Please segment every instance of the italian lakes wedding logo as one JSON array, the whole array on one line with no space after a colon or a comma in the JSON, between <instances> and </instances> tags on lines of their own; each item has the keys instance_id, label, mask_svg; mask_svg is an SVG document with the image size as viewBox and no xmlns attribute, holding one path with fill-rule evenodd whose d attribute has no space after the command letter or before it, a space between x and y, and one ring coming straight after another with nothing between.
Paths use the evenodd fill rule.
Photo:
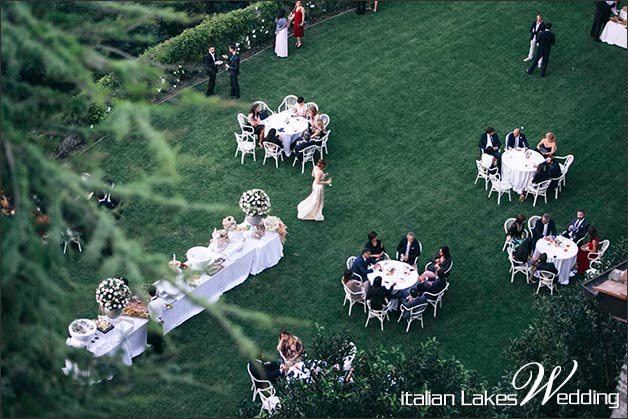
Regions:
<instances>
[{"instance_id":1,"label":"italian lakes wedding logo","mask_svg":"<svg viewBox=\"0 0 628 419\"><path fill-rule=\"evenodd\" d=\"M592 390L583 391L579 390L569 393L559 392L565 386L577 371L578 365L577 361L573 360L573 366L569 374L562 382L558 381L562 369L559 365L554 368L545 382L545 369L540 363L531 362L523 366L514 374L511 384L515 390L525 395L521 399L518 393L501 393L489 394L486 390L482 393L468 394L462 389L459 394L448 393L444 394L432 393L428 391L421 393L412 393L405 391L401 393L401 403L405 406L509 406L524 405L537 396L542 398L540 403L544 405L553 398L558 405L607 405L609 409L615 409L619 407L619 393L603 393Z\"/></svg>"}]
</instances>

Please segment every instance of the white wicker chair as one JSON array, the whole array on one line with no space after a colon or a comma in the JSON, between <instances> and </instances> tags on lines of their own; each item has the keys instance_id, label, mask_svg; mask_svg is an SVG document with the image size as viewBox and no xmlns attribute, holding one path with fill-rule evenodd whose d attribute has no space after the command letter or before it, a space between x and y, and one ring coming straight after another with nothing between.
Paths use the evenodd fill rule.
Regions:
<instances>
[{"instance_id":1,"label":"white wicker chair","mask_svg":"<svg viewBox=\"0 0 628 419\"><path fill-rule=\"evenodd\" d=\"M436 294L427 292L424 292L423 295L427 297L428 301L429 304L433 306L434 310L434 317L436 317L437 313L437 309L439 306L442 307L442 300L445 293L448 289L449 287L449 283L447 283L446 287L440 292Z\"/></svg>"},{"instance_id":2,"label":"white wicker chair","mask_svg":"<svg viewBox=\"0 0 628 419\"><path fill-rule=\"evenodd\" d=\"M266 110L270 114L274 114L274 112L265 102L261 101L256 101L255 103L254 101L254 105L259 105L260 110Z\"/></svg>"},{"instance_id":3,"label":"white wicker chair","mask_svg":"<svg viewBox=\"0 0 628 419\"><path fill-rule=\"evenodd\" d=\"M523 273L526 279L526 283L530 283L530 274L528 265L525 262L521 262L515 259L513 253L513 249L511 245L507 249L508 256L510 264L511 279L511 283L513 283L517 273Z\"/></svg>"},{"instance_id":4,"label":"white wicker chair","mask_svg":"<svg viewBox=\"0 0 628 419\"><path fill-rule=\"evenodd\" d=\"M317 104L313 102L307 102L306 105L305 104L307 110L309 110L311 106L314 106L317 111L319 110L319 108Z\"/></svg>"},{"instance_id":5,"label":"white wicker chair","mask_svg":"<svg viewBox=\"0 0 628 419\"><path fill-rule=\"evenodd\" d=\"M253 160L256 161L256 155L255 153L256 143L255 139L253 135L247 132L243 132L242 134L234 133L236 138L237 146L234 158L235 156L236 158L239 151L241 154L241 164L243 164L244 158L246 154L250 154L253 156Z\"/></svg>"},{"instance_id":6,"label":"white wicker chair","mask_svg":"<svg viewBox=\"0 0 628 419\"><path fill-rule=\"evenodd\" d=\"M344 307L348 301L349 303L349 310L348 315L351 316L352 308L354 304L358 303L364 305L364 312L366 312L366 305L365 298L366 296L364 292L365 291L355 292L351 290L344 284L342 283L345 294L343 305Z\"/></svg>"},{"instance_id":7,"label":"white wicker chair","mask_svg":"<svg viewBox=\"0 0 628 419\"><path fill-rule=\"evenodd\" d=\"M538 215L534 215L530 217L527 222L528 228L528 232L531 238L533 235L532 231L538 220L539 220L543 217Z\"/></svg>"},{"instance_id":8,"label":"white wicker chair","mask_svg":"<svg viewBox=\"0 0 628 419\"><path fill-rule=\"evenodd\" d=\"M296 105L298 99L297 96L293 95L287 95L279 106L278 108L278 112L280 112L293 109Z\"/></svg>"},{"instance_id":9,"label":"white wicker chair","mask_svg":"<svg viewBox=\"0 0 628 419\"><path fill-rule=\"evenodd\" d=\"M237 120L239 125L241 129L241 132L244 133L254 134L254 129L250 124L248 121L247 116L241 113L240 112L237 116Z\"/></svg>"},{"instance_id":10,"label":"white wicker chair","mask_svg":"<svg viewBox=\"0 0 628 419\"><path fill-rule=\"evenodd\" d=\"M604 240L600 242L600 246L599 247L598 252L592 252L588 253L587 257L590 262L590 263L598 261L602 258L609 247L610 245L610 241L608 240Z\"/></svg>"},{"instance_id":11,"label":"white wicker chair","mask_svg":"<svg viewBox=\"0 0 628 419\"><path fill-rule=\"evenodd\" d=\"M370 318L377 318L380 322L380 326L382 332L384 328L384 319L389 319L388 315L388 311L389 305L388 305L381 310L376 310L372 309L370 304L370 300L367 300L366 303L368 312L367 319L365 325L367 328Z\"/></svg>"},{"instance_id":12,"label":"white wicker chair","mask_svg":"<svg viewBox=\"0 0 628 419\"><path fill-rule=\"evenodd\" d=\"M323 122L325 129L329 125L330 121L330 117L326 114L319 114L318 116Z\"/></svg>"},{"instance_id":13,"label":"white wicker chair","mask_svg":"<svg viewBox=\"0 0 628 419\"><path fill-rule=\"evenodd\" d=\"M562 188L561 186L564 182L566 175L566 171L559 176L560 177L554 178L550 178L550 182L556 181L556 186L554 190L555 194L555 199L558 199L559 192L560 192Z\"/></svg>"},{"instance_id":14,"label":"white wicker chair","mask_svg":"<svg viewBox=\"0 0 628 419\"><path fill-rule=\"evenodd\" d=\"M313 168L315 164L315 155L318 150L319 152L319 146L313 145L302 150L301 153L302 153L301 157L302 175L304 172L304 167L307 162L312 162ZM293 168L296 164L298 158L295 156L293 163Z\"/></svg>"},{"instance_id":15,"label":"white wicker chair","mask_svg":"<svg viewBox=\"0 0 628 419\"><path fill-rule=\"evenodd\" d=\"M356 256L352 256L348 258L346 262L346 266L348 270L351 270L354 262L357 258Z\"/></svg>"},{"instance_id":16,"label":"white wicker chair","mask_svg":"<svg viewBox=\"0 0 628 419\"><path fill-rule=\"evenodd\" d=\"M530 182L528 185L526 193L526 199L528 194L532 194L534 196L533 207L535 207L538 197L542 196L546 205L547 203L547 191L552 180L547 180L537 184Z\"/></svg>"},{"instance_id":17,"label":"white wicker chair","mask_svg":"<svg viewBox=\"0 0 628 419\"><path fill-rule=\"evenodd\" d=\"M81 242L80 241L81 233L77 231L68 228L62 233L62 237L64 244L64 248L63 253L66 254L67 248L71 243L75 243L77 245L79 252L82 252Z\"/></svg>"},{"instance_id":18,"label":"white wicker chair","mask_svg":"<svg viewBox=\"0 0 628 419\"><path fill-rule=\"evenodd\" d=\"M270 414L277 408L280 406L280 401L275 393L275 389L271 382L267 380L259 380L253 375L250 368L250 364L247 364L247 370L252 382L252 385L251 389L253 393L253 402L259 394L262 405L260 412L260 417L265 409Z\"/></svg>"},{"instance_id":19,"label":"white wicker chair","mask_svg":"<svg viewBox=\"0 0 628 419\"><path fill-rule=\"evenodd\" d=\"M278 162L280 158L283 162L283 152L281 148L276 144L268 142L263 142L263 146L265 153L263 164L264 166L267 158L271 158L275 160L276 168L278 168Z\"/></svg>"},{"instance_id":20,"label":"white wicker chair","mask_svg":"<svg viewBox=\"0 0 628 419\"><path fill-rule=\"evenodd\" d=\"M409 331L411 323L415 320L419 320L422 328L423 328L423 314L427 307L429 303L424 303L413 307L409 309L402 305L400 306L401 310L400 316L397 322L400 322L403 316L404 312L408 312L409 314L407 321L406 333Z\"/></svg>"},{"instance_id":21,"label":"white wicker chair","mask_svg":"<svg viewBox=\"0 0 628 419\"><path fill-rule=\"evenodd\" d=\"M546 271L537 271L539 277L537 289L536 294L540 293L539 292L540 288L545 287L549 288L551 295L553 295L553 291L556 287L554 281L556 274Z\"/></svg>"},{"instance_id":22,"label":"white wicker chair","mask_svg":"<svg viewBox=\"0 0 628 419\"><path fill-rule=\"evenodd\" d=\"M453 267L454 262L452 260L449 267L444 273L445 277L448 278L450 272ZM428 262L427 262L424 268L424 271L428 270L428 267L434 262L430 261Z\"/></svg>"},{"instance_id":23,"label":"white wicker chair","mask_svg":"<svg viewBox=\"0 0 628 419\"><path fill-rule=\"evenodd\" d=\"M512 184L506 181L501 180L498 174L492 174L494 175L489 175L489 179L491 184L491 187L488 196L489 199L493 191L498 194L498 205L500 205L501 196L507 192L510 201L512 200L511 197Z\"/></svg>"},{"instance_id":24,"label":"white wicker chair","mask_svg":"<svg viewBox=\"0 0 628 419\"><path fill-rule=\"evenodd\" d=\"M482 161L476 160L477 174L474 184L477 184L478 179L483 179L485 183L485 190L488 190L489 174L488 169L482 165Z\"/></svg>"},{"instance_id":25,"label":"white wicker chair","mask_svg":"<svg viewBox=\"0 0 628 419\"><path fill-rule=\"evenodd\" d=\"M570 154L564 157L556 157L556 159L564 159L564 163L560 164L561 172L565 177L563 177L562 182L562 187L566 186L566 180L566 175L569 169L575 158L573 155Z\"/></svg>"},{"instance_id":26,"label":"white wicker chair","mask_svg":"<svg viewBox=\"0 0 628 419\"><path fill-rule=\"evenodd\" d=\"M506 249L511 242L508 237L509 230L516 220L516 218L508 218L504 223L503 225L504 231L506 235L506 238L503 245L502 250L502 251L506 250Z\"/></svg>"},{"instance_id":27,"label":"white wicker chair","mask_svg":"<svg viewBox=\"0 0 628 419\"><path fill-rule=\"evenodd\" d=\"M322 137L321 142L319 148L321 158L323 158L323 152L324 150L325 154L328 154L327 144L331 130L330 130L325 133L326 134Z\"/></svg>"}]
</instances>

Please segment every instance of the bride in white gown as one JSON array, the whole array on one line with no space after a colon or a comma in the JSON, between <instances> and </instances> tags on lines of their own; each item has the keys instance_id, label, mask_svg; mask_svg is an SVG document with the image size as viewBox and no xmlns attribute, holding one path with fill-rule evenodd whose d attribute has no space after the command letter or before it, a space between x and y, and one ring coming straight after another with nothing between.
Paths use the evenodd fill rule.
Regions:
<instances>
[{"instance_id":1,"label":"bride in white gown","mask_svg":"<svg viewBox=\"0 0 628 419\"><path fill-rule=\"evenodd\" d=\"M312 176L314 179L312 186L312 191L310 195L298 205L298 219L305 220L323 221L324 217L322 212L324 205L324 185L331 185L331 178L327 180L324 179L326 175L323 171L326 163L324 159L320 159L312 171Z\"/></svg>"}]
</instances>

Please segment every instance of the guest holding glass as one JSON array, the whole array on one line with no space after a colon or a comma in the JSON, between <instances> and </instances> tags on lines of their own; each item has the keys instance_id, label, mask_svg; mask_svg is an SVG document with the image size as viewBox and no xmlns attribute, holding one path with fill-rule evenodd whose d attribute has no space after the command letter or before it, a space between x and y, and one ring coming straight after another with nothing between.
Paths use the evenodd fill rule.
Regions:
<instances>
[{"instance_id":1,"label":"guest holding glass","mask_svg":"<svg viewBox=\"0 0 628 419\"><path fill-rule=\"evenodd\" d=\"M438 277L437 273L439 269L443 269L443 273L446 277L448 272L451 267L452 261L450 253L448 246L443 246L439 248L438 253L434 256L432 260L423 273L419 277L419 281L429 281L433 280Z\"/></svg>"},{"instance_id":2,"label":"guest holding glass","mask_svg":"<svg viewBox=\"0 0 628 419\"><path fill-rule=\"evenodd\" d=\"M383 242L379 239L377 234L374 230L368 233L368 240L365 245L364 248L369 250L371 252L371 256L372 260L377 261L385 259L385 248Z\"/></svg>"},{"instance_id":3,"label":"guest holding glass","mask_svg":"<svg viewBox=\"0 0 628 419\"><path fill-rule=\"evenodd\" d=\"M557 148L555 135L551 132L547 132L544 138L542 138L536 146L536 150L545 157L549 157L554 156Z\"/></svg>"},{"instance_id":4,"label":"guest holding glass","mask_svg":"<svg viewBox=\"0 0 628 419\"><path fill-rule=\"evenodd\" d=\"M421 254L421 247L419 242L415 238L415 232L408 232L406 237L402 238L400 242L397 247L397 252L396 256L397 260L413 265L417 263L418 258Z\"/></svg>"},{"instance_id":5,"label":"guest holding glass","mask_svg":"<svg viewBox=\"0 0 628 419\"><path fill-rule=\"evenodd\" d=\"M290 18L293 22L293 34L296 39L296 43L295 45L298 50L302 45L302 39L304 36L305 10L303 6L301 1L296 1L295 6L292 13L291 12Z\"/></svg>"},{"instance_id":6,"label":"guest holding glass","mask_svg":"<svg viewBox=\"0 0 628 419\"><path fill-rule=\"evenodd\" d=\"M254 130L254 134L258 136L259 144L261 147L264 140L264 130L265 126L261 123L261 119L259 114L259 110L260 104L254 103L251 108L248 114L247 120Z\"/></svg>"},{"instance_id":7,"label":"guest holding glass","mask_svg":"<svg viewBox=\"0 0 628 419\"><path fill-rule=\"evenodd\" d=\"M285 9L281 8L279 11L275 20L276 25L275 34L275 46L274 50L276 55L279 57L284 58L288 56L288 19L286 18L286 14Z\"/></svg>"}]
</instances>

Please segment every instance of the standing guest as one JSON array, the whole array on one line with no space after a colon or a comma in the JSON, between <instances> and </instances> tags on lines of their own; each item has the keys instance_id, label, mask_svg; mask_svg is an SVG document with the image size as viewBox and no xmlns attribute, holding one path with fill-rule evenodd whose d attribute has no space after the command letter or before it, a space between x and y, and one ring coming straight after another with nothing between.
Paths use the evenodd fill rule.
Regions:
<instances>
[{"instance_id":1,"label":"standing guest","mask_svg":"<svg viewBox=\"0 0 628 419\"><path fill-rule=\"evenodd\" d=\"M360 15L364 15L366 11L366 7L367 1L357 1L356 10L356 14Z\"/></svg>"},{"instance_id":2,"label":"standing guest","mask_svg":"<svg viewBox=\"0 0 628 419\"><path fill-rule=\"evenodd\" d=\"M548 257L546 253L543 253L539 256L537 261L533 263L530 273L531 278L538 277L537 271L544 271L549 272L555 274L553 283L556 284L558 281L558 270L553 262L548 262ZM531 279L531 282L536 283L535 279Z\"/></svg>"},{"instance_id":3,"label":"standing guest","mask_svg":"<svg viewBox=\"0 0 628 419\"><path fill-rule=\"evenodd\" d=\"M527 71L530 76L534 71L536 66L540 64L540 73L541 77L544 77L547 69L552 46L556 44L555 35L551 32L552 24L547 22L546 29L537 35L537 51L535 57Z\"/></svg>"},{"instance_id":4,"label":"standing guest","mask_svg":"<svg viewBox=\"0 0 628 419\"><path fill-rule=\"evenodd\" d=\"M378 234L374 231L368 232L368 240L365 245L364 248L369 250L371 253L371 258L375 261L381 260L385 258L385 249L384 245L382 241L378 239Z\"/></svg>"},{"instance_id":5,"label":"standing guest","mask_svg":"<svg viewBox=\"0 0 628 419\"><path fill-rule=\"evenodd\" d=\"M286 15L285 9L281 8L278 13L277 17L275 20L276 25L275 34L275 46L274 51L277 56L283 58L288 57L288 20L285 15Z\"/></svg>"},{"instance_id":6,"label":"standing guest","mask_svg":"<svg viewBox=\"0 0 628 419\"><path fill-rule=\"evenodd\" d=\"M536 47L537 40L537 36L540 32L544 31L546 27L545 23L541 14L538 14L535 21L532 22L529 32L530 32L530 46L528 56L522 61L526 62L533 59Z\"/></svg>"},{"instance_id":7,"label":"standing guest","mask_svg":"<svg viewBox=\"0 0 628 419\"><path fill-rule=\"evenodd\" d=\"M305 104L304 97L300 96L297 98L297 102L295 106L292 110L293 115L301 117L306 117L308 109L307 108Z\"/></svg>"},{"instance_id":8,"label":"standing guest","mask_svg":"<svg viewBox=\"0 0 628 419\"><path fill-rule=\"evenodd\" d=\"M599 250L599 240L597 231L593 226L589 227L587 232L589 241L578 248L577 259L576 263L577 269L577 274L584 274L590 265L589 254L592 253L597 253Z\"/></svg>"},{"instance_id":9,"label":"standing guest","mask_svg":"<svg viewBox=\"0 0 628 419\"><path fill-rule=\"evenodd\" d=\"M397 283L393 283L388 289L382 286L382 280L381 276L374 277L373 285L369 289L366 298L370 303L371 309L376 310L381 310L388 304L388 300L391 296L392 290Z\"/></svg>"},{"instance_id":10,"label":"standing guest","mask_svg":"<svg viewBox=\"0 0 628 419\"><path fill-rule=\"evenodd\" d=\"M547 132L544 138L543 137L536 146L536 150L545 157L554 156L557 148L556 139L555 135L551 132Z\"/></svg>"},{"instance_id":11,"label":"standing guest","mask_svg":"<svg viewBox=\"0 0 628 419\"><path fill-rule=\"evenodd\" d=\"M419 281L429 281L433 280L438 277L437 272L441 269L443 270L443 274L446 276L451 267L452 261L450 253L448 246L443 246L439 248L438 253L434 256L424 272L419 276Z\"/></svg>"},{"instance_id":12,"label":"standing guest","mask_svg":"<svg viewBox=\"0 0 628 419\"><path fill-rule=\"evenodd\" d=\"M153 285L149 285L147 291L150 297L150 301L147 306L149 313L150 318L154 321L164 325L163 314L166 308L166 302L157 295L157 288Z\"/></svg>"},{"instance_id":13,"label":"standing guest","mask_svg":"<svg viewBox=\"0 0 628 419\"><path fill-rule=\"evenodd\" d=\"M221 60L216 60L215 49L214 45L208 48L208 53L205 60L206 73L208 77L208 85L206 93L206 96L214 95L215 84L217 72L217 66L222 64L224 62Z\"/></svg>"},{"instance_id":14,"label":"standing guest","mask_svg":"<svg viewBox=\"0 0 628 419\"><path fill-rule=\"evenodd\" d=\"M291 19L293 20L293 33L296 40L295 48L300 48L302 45L302 39L304 35L305 11L304 7L302 5L301 1L296 1L294 10L291 15Z\"/></svg>"},{"instance_id":15,"label":"standing guest","mask_svg":"<svg viewBox=\"0 0 628 419\"><path fill-rule=\"evenodd\" d=\"M591 28L590 35L595 41L600 42L600 36L603 30L611 15L611 11L613 7L616 3L616 1L595 1L595 9L594 20Z\"/></svg>"},{"instance_id":16,"label":"standing guest","mask_svg":"<svg viewBox=\"0 0 628 419\"><path fill-rule=\"evenodd\" d=\"M355 279L352 270L346 270L343 275L341 279L342 284L346 286L349 290L355 293L351 296L353 300L359 300L363 297L365 298L367 292L370 287L370 281L359 281Z\"/></svg>"},{"instance_id":17,"label":"standing guest","mask_svg":"<svg viewBox=\"0 0 628 419\"><path fill-rule=\"evenodd\" d=\"M368 266L371 264L371 253L369 249L365 248L362 252L360 256L355 259L351 268L352 272L358 275L363 281L367 281L368 274L373 272L374 270ZM380 266L376 263L373 268L377 268Z\"/></svg>"},{"instance_id":18,"label":"standing guest","mask_svg":"<svg viewBox=\"0 0 628 419\"><path fill-rule=\"evenodd\" d=\"M396 259L405 262L411 265L416 265L418 258L421 254L421 246L419 242L415 238L415 232L408 232L406 237L402 238L400 242L397 247L397 252Z\"/></svg>"},{"instance_id":19,"label":"standing guest","mask_svg":"<svg viewBox=\"0 0 628 419\"><path fill-rule=\"evenodd\" d=\"M518 214L515 220L508 230L507 239L512 243L514 248L516 248L525 240L526 236L525 224L526 218L524 214Z\"/></svg>"},{"instance_id":20,"label":"standing guest","mask_svg":"<svg viewBox=\"0 0 628 419\"><path fill-rule=\"evenodd\" d=\"M535 223L535 225L532 230L532 238L535 245L538 240L550 236L556 236L556 231L555 222L551 219L550 214L546 213Z\"/></svg>"},{"instance_id":21,"label":"standing guest","mask_svg":"<svg viewBox=\"0 0 628 419\"><path fill-rule=\"evenodd\" d=\"M563 232L563 236L567 237L571 239L576 242L583 238L589 229L590 224L589 223L585 216L585 213L583 209L578 209L575 217L571 219L566 231Z\"/></svg>"},{"instance_id":22,"label":"standing guest","mask_svg":"<svg viewBox=\"0 0 628 419\"><path fill-rule=\"evenodd\" d=\"M520 148L527 149L529 148L529 144L525 136L518 127L514 129L514 130L507 134L506 139L506 149L510 150L511 149L516 149Z\"/></svg>"},{"instance_id":23,"label":"standing guest","mask_svg":"<svg viewBox=\"0 0 628 419\"><path fill-rule=\"evenodd\" d=\"M228 49L231 56L223 55L223 59L224 58L229 60L229 64L225 65L230 75L231 91L230 96L233 98L240 98L240 91L238 79L239 73L240 62L240 58L238 53L234 44L229 44Z\"/></svg>"},{"instance_id":24,"label":"standing guest","mask_svg":"<svg viewBox=\"0 0 628 419\"><path fill-rule=\"evenodd\" d=\"M298 337L284 330L285 331L280 332L278 339L277 349L283 362L283 368L286 370L296 363L300 362L304 349L302 342Z\"/></svg>"},{"instance_id":25,"label":"standing guest","mask_svg":"<svg viewBox=\"0 0 628 419\"><path fill-rule=\"evenodd\" d=\"M375 13L377 12L378 2L377 0L369 0L368 3L369 3L367 9L373 11L373 13Z\"/></svg>"},{"instance_id":26,"label":"standing guest","mask_svg":"<svg viewBox=\"0 0 628 419\"><path fill-rule=\"evenodd\" d=\"M501 165L501 154L500 150L501 146L501 143L496 132L492 127L487 127L485 132L480 135L479 143L480 153L485 154L491 155L494 159L494 163L497 167L499 169Z\"/></svg>"},{"instance_id":27,"label":"standing guest","mask_svg":"<svg viewBox=\"0 0 628 419\"><path fill-rule=\"evenodd\" d=\"M264 130L265 126L261 123L261 119L259 114L260 110L260 106L258 103L254 103L251 108L248 114L247 118L248 122L254 130L254 134L258 136L259 141L259 145L262 146L262 142L264 141Z\"/></svg>"}]
</instances>

